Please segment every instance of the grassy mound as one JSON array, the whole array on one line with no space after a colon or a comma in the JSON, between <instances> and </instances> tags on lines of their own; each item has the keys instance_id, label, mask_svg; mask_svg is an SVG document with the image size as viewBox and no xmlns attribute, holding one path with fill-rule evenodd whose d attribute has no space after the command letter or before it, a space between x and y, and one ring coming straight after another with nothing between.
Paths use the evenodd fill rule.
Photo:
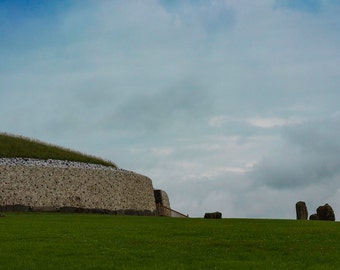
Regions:
<instances>
[{"instance_id":1,"label":"grassy mound","mask_svg":"<svg viewBox=\"0 0 340 270\"><path fill-rule=\"evenodd\" d=\"M0 133L0 158L12 158L16 157L25 158L33 158L46 160L47 159L51 159L64 160L97 164L114 167L117 168L117 167L114 163L89 155L83 154L79 152L57 146L49 144L23 137L10 135L4 133Z\"/></svg>"}]
</instances>

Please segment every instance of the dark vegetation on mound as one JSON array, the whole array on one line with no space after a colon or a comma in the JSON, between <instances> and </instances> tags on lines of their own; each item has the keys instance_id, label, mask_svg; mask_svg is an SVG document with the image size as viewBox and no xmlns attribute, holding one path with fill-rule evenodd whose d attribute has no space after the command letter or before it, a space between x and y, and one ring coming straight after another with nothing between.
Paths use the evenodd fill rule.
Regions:
<instances>
[{"instance_id":1,"label":"dark vegetation on mound","mask_svg":"<svg viewBox=\"0 0 340 270\"><path fill-rule=\"evenodd\" d=\"M53 145L48 144L43 142L19 136L10 135L5 133L0 133L0 158L31 158L47 160L48 159L64 160L96 164L99 164L116 168L118 167L112 162L108 161L89 155L83 154L79 152Z\"/></svg>"}]
</instances>

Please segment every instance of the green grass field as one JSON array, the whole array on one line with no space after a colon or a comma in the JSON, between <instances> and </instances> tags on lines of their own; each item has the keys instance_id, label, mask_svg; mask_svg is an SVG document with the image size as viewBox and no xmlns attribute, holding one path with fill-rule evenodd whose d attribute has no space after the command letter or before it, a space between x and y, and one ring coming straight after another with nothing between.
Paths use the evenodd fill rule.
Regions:
<instances>
[{"instance_id":1,"label":"green grass field","mask_svg":"<svg viewBox=\"0 0 340 270\"><path fill-rule=\"evenodd\" d=\"M23 137L0 133L0 158L11 158L18 157L25 158L48 159L66 160L71 161L83 162L88 163L99 164L107 166L118 167L112 162L108 161L89 155L83 154L79 152L64 148Z\"/></svg>"},{"instance_id":2,"label":"green grass field","mask_svg":"<svg viewBox=\"0 0 340 270\"><path fill-rule=\"evenodd\" d=\"M0 269L164 269L338 269L340 265L340 228L337 222L281 220L230 219L215 220L195 219L182 219L159 217L148 217L70 214L30 213L23 214L13 213L5 213L5 217L0 218Z\"/></svg>"}]
</instances>

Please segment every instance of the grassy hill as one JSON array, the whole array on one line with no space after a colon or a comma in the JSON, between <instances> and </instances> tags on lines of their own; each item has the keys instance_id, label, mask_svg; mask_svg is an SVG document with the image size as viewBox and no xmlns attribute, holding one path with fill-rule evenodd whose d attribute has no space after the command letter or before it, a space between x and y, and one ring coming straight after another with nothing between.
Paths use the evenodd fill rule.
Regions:
<instances>
[{"instance_id":1,"label":"grassy hill","mask_svg":"<svg viewBox=\"0 0 340 270\"><path fill-rule=\"evenodd\" d=\"M108 161L89 155L61 147L49 144L35 140L19 136L16 136L3 133L0 133L0 158L11 158L18 157L23 158L50 159L64 160L82 162L88 163L106 165L104 166L118 167L112 162Z\"/></svg>"}]
</instances>

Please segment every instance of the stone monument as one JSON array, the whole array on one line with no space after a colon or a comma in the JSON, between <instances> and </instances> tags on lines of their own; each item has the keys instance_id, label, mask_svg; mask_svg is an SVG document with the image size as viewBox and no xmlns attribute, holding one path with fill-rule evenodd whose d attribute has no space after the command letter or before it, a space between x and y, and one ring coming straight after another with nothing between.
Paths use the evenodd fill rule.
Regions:
<instances>
[{"instance_id":1,"label":"stone monument","mask_svg":"<svg viewBox=\"0 0 340 270\"><path fill-rule=\"evenodd\" d=\"M296 211L297 219L300 220L307 220L308 218L308 211L305 203L306 202L300 201L296 203Z\"/></svg>"}]
</instances>

